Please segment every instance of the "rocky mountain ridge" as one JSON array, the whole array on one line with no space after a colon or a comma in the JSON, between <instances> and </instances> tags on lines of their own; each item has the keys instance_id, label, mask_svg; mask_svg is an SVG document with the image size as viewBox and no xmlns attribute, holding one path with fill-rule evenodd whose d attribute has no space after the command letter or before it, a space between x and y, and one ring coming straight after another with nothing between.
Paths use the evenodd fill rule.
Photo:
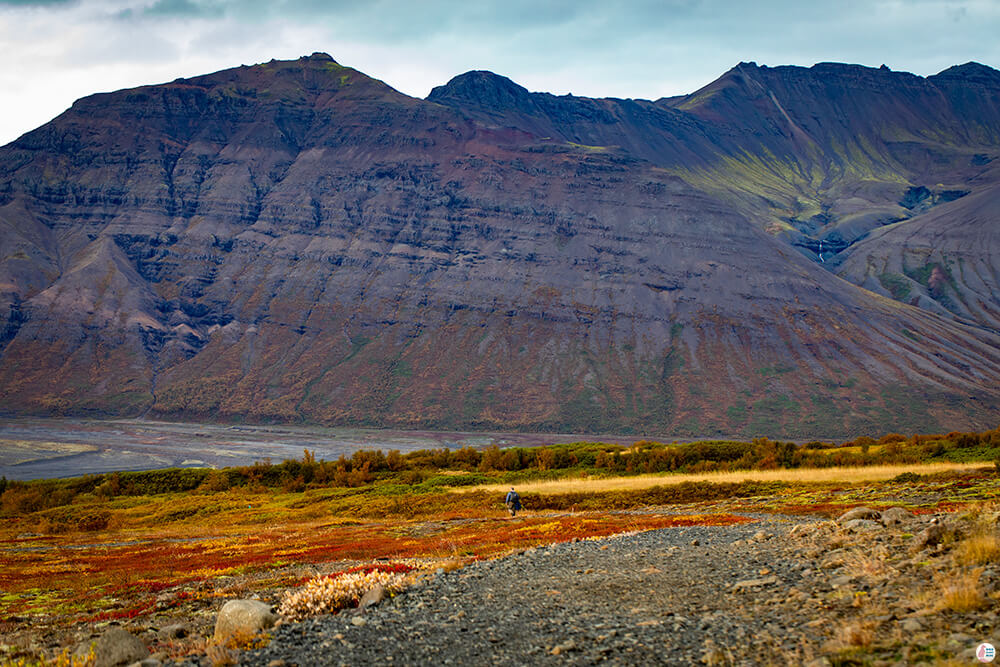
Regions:
<instances>
[{"instance_id":1,"label":"rocky mountain ridge","mask_svg":"<svg viewBox=\"0 0 1000 667\"><path fill-rule=\"evenodd\" d=\"M8 412L154 416L174 418L642 433L837 436L862 431L992 427L1000 416L1000 341L989 315L997 301L997 273L954 283L954 290L976 289L978 307L946 308L928 285L935 269L906 265L923 298L902 299L883 283L881 297L853 286L827 269L871 289L871 276L854 270L853 254L890 235L871 233L889 222L904 229L927 218L979 200L994 183L1000 133L999 73L970 63L928 78L844 65L770 69L744 63L693 95L663 101L602 100L532 93L495 74L463 74L419 101L320 54L82 99L56 120L0 149L0 291L7 317L0 330L0 399ZM991 267L987 246L973 262Z\"/></svg>"}]
</instances>

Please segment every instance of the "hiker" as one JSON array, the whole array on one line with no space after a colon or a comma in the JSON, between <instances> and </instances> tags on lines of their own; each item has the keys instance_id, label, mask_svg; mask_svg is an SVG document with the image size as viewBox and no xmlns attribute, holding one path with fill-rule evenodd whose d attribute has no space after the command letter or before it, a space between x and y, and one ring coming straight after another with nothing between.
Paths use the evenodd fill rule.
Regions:
<instances>
[{"instance_id":1,"label":"hiker","mask_svg":"<svg viewBox=\"0 0 1000 667\"><path fill-rule=\"evenodd\" d=\"M512 517L516 516L516 512L520 510L522 506L521 505L520 498L517 492L516 492L512 486L505 499L505 503Z\"/></svg>"}]
</instances>

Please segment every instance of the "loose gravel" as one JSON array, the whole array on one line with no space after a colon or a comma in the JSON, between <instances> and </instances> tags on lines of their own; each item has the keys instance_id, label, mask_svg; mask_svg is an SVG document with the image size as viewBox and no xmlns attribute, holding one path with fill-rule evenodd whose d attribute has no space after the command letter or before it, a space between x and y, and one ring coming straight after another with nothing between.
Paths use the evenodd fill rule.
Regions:
<instances>
[{"instance_id":1,"label":"loose gravel","mask_svg":"<svg viewBox=\"0 0 1000 667\"><path fill-rule=\"evenodd\" d=\"M599 663L624 665L757 663L803 663L812 658L811 649L822 640L820 629L789 617L788 594L811 573L788 557L783 544L790 528L803 519L759 516L752 523L723 527L671 528L599 540L559 543L437 574L378 606L279 626L266 649L241 655L241 664L262 666L403 664L408 665L578 665Z\"/></svg>"}]
</instances>

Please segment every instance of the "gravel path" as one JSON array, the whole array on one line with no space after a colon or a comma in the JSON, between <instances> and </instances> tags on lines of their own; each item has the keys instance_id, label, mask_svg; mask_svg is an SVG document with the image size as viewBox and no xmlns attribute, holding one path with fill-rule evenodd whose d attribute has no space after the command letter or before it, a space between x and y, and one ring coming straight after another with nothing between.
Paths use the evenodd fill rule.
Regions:
<instances>
[{"instance_id":1,"label":"gravel path","mask_svg":"<svg viewBox=\"0 0 1000 667\"><path fill-rule=\"evenodd\" d=\"M479 562L450 573L441 572L402 594L362 613L347 612L279 626L268 648L241 656L242 664L277 667L281 665L449 664L464 665L587 664L717 664L807 663L823 636L789 605L789 591L811 574L784 549L786 534L799 519L754 516L755 522L736 526L673 528L595 541L565 543L530 550L501 559Z\"/></svg>"}]
</instances>

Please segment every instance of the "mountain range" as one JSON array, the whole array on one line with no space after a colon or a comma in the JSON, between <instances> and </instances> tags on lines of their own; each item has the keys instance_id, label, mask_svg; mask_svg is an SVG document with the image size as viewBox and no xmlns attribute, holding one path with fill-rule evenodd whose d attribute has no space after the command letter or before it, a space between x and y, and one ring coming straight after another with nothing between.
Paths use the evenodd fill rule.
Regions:
<instances>
[{"instance_id":1,"label":"mountain range","mask_svg":"<svg viewBox=\"0 0 1000 667\"><path fill-rule=\"evenodd\" d=\"M744 62L691 95L653 100L597 99L534 93L493 72L469 71L417 100L320 53L80 99L62 115L0 149L0 410L7 414L121 416L222 421L295 422L423 428L811 438L995 427L1000 416L1000 254L1000 71L971 62L929 77L839 63L773 68Z\"/></svg>"}]
</instances>

